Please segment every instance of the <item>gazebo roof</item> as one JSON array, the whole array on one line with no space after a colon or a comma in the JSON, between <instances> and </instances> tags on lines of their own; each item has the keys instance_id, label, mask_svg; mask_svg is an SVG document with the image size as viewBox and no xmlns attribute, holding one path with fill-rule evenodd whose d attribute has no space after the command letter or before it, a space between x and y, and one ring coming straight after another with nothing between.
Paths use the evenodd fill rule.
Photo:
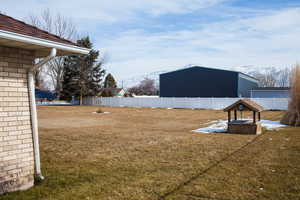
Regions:
<instances>
[{"instance_id":1,"label":"gazebo roof","mask_svg":"<svg viewBox=\"0 0 300 200\"><path fill-rule=\"evenodd\" d=\"M241 99L231 105L225 108L224 111L227 112L233 110L238 109L238 106L241 105L245 106L248 109L252 111L259 112L263 111L264 109L264 108L255 102L249 99Z\"/></svg>"}]
</instances>

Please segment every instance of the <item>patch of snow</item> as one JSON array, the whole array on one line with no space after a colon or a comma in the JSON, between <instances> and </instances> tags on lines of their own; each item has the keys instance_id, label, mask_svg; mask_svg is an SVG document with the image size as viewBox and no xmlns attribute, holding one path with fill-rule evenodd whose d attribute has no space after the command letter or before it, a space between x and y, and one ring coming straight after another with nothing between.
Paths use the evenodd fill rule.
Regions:
<instances>
[{"instance_id":1,"label":"patch of snow","mask_svg":"<svg viewBox=\"0 0 300 200\"><path fill-rule=\"evenodd\" d=\"M205 123L206 124L212 124L209 126L204 128L200 128L192 131L192 132L203 133L223 133L227 131L227 120L216 120L218 121L213 121ZM278 121L262 120L261 121L261 125L268 130L276 130L283 127L285 127L287 126L282 124Z\"/></svg>"},{"instance_id":2,"label":"patch of snow","mask_svg":"<svg viewBox=\"0 0 300 200\"><path fill-rule=\"evenodd\" d=\"M286 127L286 125L282 124L278 121L262 120L261 119L262 126L268 130L276 130L283 127Z\"/></svg>"},{"instance_id":3,"label":"patch of snow","mask_svg":"<svg viewBox=\"0 0 300 200\"><path fill-rule=\"evenodd\" d=\"M213 124L218 122L222 120L214 120L212 121L208 121L205 123L203 124L206 125Z\"/></svg>"},{"instance_id":4,"label":"patch of snow","mask_svg":"<svg viewBox=\"0 0 300 200\"><path fill-rule=\"evenodd\" d=\"M159 98L159 96L155 96L141 95L136 95L133 97L138 98Z\"/></svg>"},{"instance_id":5,"label":"patch of snow","mask_svg":"<svg viewBox=\"0 0 300 200\"><path fill-rule=\"evenodd\" d=\"M51 106L66 105L72 105L72 104L67 102L61 101L54 101L50 102L36 102L37 105L42 105L40 106L44 105L46 106L53 105Z\"/></svg>"},{"instance_id":6,"label":"patch of snow","mask_svg":"<svg viewBox=\"0 0 300 200\"><path fill-rule=\"evenodd\" d=\"M228 122L224 120L221 120L217 121L213 121L213 124L207 127L198 129L197 130L193 130L193 132L210 133L219 133L226 132L227 123ZM208 122L208 123L205 124L212 124Z\"/></svg>"},{"instance_id":7,"label":"patch of snow","mask_svg":"<svg viewBox=\"0 0 300 200\"><path fill-rule=\"evenodd\" d=\"M93 112L93 114L109 114L111 112L105 112L101 113Z\"/></svg>"}]
</instances>

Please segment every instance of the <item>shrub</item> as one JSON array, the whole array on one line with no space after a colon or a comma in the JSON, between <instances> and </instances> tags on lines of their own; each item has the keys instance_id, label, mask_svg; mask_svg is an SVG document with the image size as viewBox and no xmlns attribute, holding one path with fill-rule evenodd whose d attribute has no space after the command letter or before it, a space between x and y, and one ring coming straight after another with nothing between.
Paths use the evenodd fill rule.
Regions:
<instances>
[{"instance_id":1,"label":"shrub","mask_svg":"<svg viewBox=\"0 0 300 200\"><path fill-rule=\"evenodd\" d=\"M100 95L102 97L113 97L114 96L112 92L113 91L108 90L104 90Z\"/></svg>"},{"instance_id":2,"label":"shrub","mask_svg":"<svg viewBox=\"0 0 300 200\"><path fill-rule=\"evenodd\" d=\"M300 126L300 65L298 64L294 67L291 79L290 99L288 109L281 121L281 123L293 126Z\"/></svg>"}]
</instances>

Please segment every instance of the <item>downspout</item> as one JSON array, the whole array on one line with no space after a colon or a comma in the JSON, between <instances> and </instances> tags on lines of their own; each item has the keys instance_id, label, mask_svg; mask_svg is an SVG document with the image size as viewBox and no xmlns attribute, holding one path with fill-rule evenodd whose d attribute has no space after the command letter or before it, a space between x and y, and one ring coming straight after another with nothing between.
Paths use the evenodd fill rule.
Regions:
<instances>
[{"instance_id":1,"label":"downspout","mask_svg":"<svg viewBox=\"0 0 300 200\"><path fill-rule=\"evenodd\" d=\"M34 157L35 163L35 181L39 182L43 180L44 178L41 173L40 156L39 147L38 126L37 114L36 105L35 93L34 72L40 67L48 62L56 56L56 52L57 52L55 48L52 48L51 51L50 55L44 59L40 62L36 64L31 68L29 69L28 74L28 83L29 87L30 103L32 128L33 138Z\"/></svg>"}]
</instances>

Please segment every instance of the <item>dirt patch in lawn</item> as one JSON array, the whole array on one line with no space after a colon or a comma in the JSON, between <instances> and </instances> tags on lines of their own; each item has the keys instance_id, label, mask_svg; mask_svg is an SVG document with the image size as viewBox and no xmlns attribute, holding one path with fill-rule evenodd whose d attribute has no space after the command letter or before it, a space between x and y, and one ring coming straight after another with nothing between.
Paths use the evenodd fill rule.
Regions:
<instances>
[{"instance_id":1,"label":"dirt patch in lawn","mask_svg":"<svg viewBox=\"0 0 300 200\"><path fill-rule=\"evenodd\" d=\"M0 197L0 199L122 199L152 200L161 199L284 199L284 194L288 197L298 197L299 187L299 169L300 139L299 128L288 128L278 131L269 132L258 137L253 135L209 134L194 133L190 131L202 127L211 120L226 119L227 114L222 111L175 109L113 108L103 108L104 112L111 112L106 115L97 115L93 114L97 107L80 106L39 107L39 125L41 146L42 168L45 179L44 183L27 191L10 194ZM283 112L263 112L262 119L279 120Z\"/></svg>"}]
</instances>

